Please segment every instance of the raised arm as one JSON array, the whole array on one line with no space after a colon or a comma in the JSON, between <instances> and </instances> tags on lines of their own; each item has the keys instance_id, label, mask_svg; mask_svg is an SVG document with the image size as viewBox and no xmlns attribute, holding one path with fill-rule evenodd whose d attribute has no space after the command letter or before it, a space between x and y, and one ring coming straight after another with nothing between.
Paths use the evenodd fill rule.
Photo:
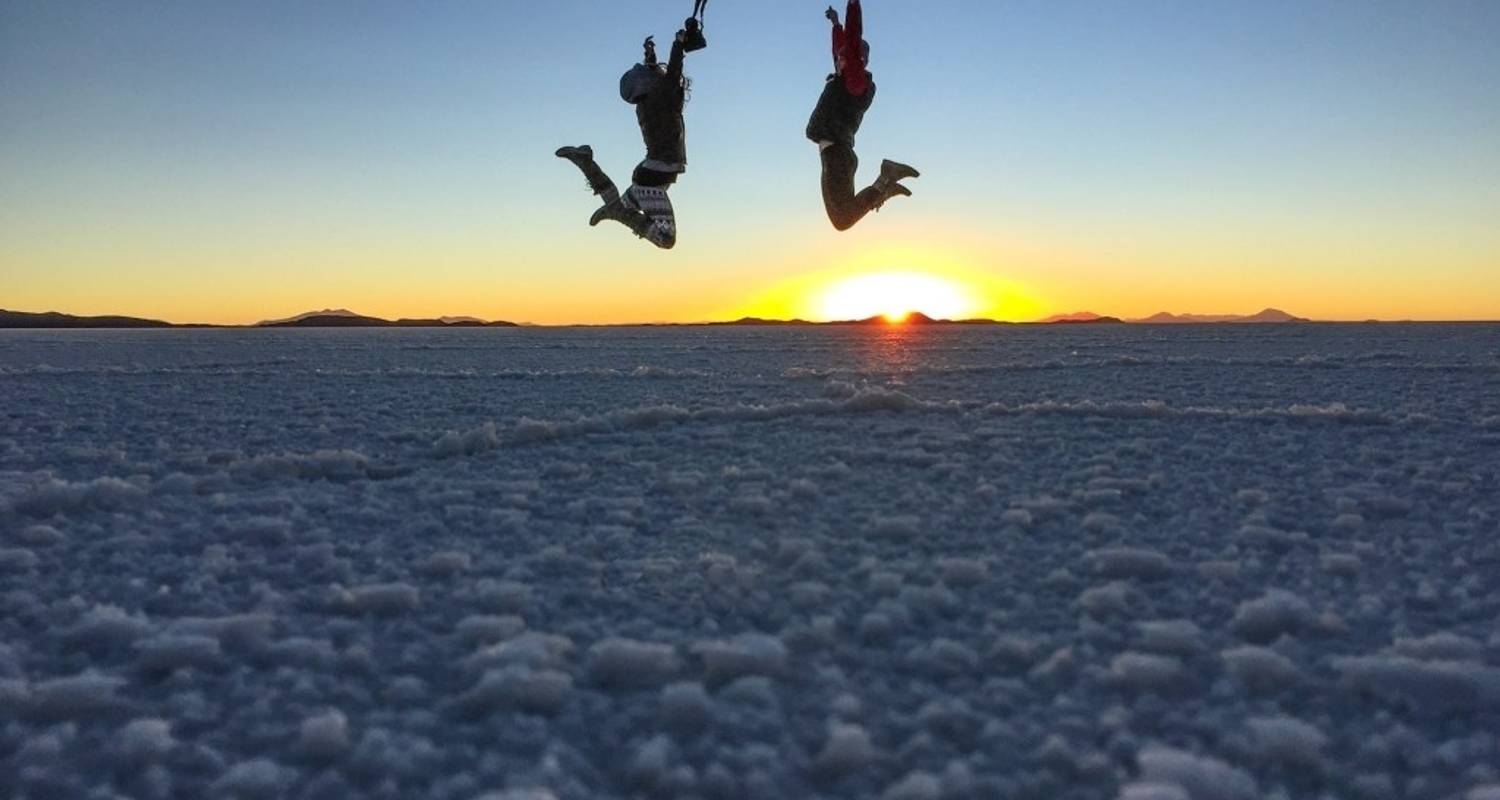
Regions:
<instances>
[{"instance_id":1,"label":"raised arm","mask_svg":"<svg viewBox=\"0 0 1500 800\"><path fill-rule=\"evenodd\" d=\"M667 76L669 80L679 80L683 76L685 55L685 31L679 30L676 35L670 53L667 69Z\"/></svg>"},{"instance_id":2,"label":"raised arm","mask_svg":"<svg viewBox=\"0 0 1500 800\"><path fill-rule=\"evenodd\" d=\"M825 12L825 17L832 23L832 52L835 73L841 71L841 62L843 54L845 41L845 33L839 19L838 12L830 5Z\"/></svg>"},{"instance_id":3,"label":"raised arm","mask_svg":"<svg viewBox=\"0 0 1500 800\"><path fill-rule=\"evenodd\" d=\"M860 44L863 40L863 31L862 8L860 0L849 0L846 10L845 19L845 33L846 47L850 49L856 60L863 66L860 49Z\"/></svg>"},{"instance_id":4,"label":"raised arm","mask_svg":"<svg viewBox=\"0 0 1500 800\"><path fill-rule=\"evenodd\" d=\"M862 96L868 91L869 81L863 49L863 31L862 8L859 0L849 0L846 13L846 25L840 25L837 13L830 7L826 13L833 25L832 38L835 68L851 95Z\"/></svg>"}]
</instances>

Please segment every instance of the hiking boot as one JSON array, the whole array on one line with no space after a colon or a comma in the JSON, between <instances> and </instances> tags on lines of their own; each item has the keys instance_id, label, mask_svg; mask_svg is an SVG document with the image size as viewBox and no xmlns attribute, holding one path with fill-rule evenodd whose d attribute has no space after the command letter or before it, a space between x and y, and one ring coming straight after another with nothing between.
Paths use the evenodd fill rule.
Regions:
<instances>
[{"instance_id":1,"label":"hiking boot","mask_svg":"<svg viewBox=\"0 0 1500 800\"><path fill-rule=\"evenodd\" d=\"M882 193L882 195L873 210L879 211L885 202L893 197L900 196L910 197L912 193L908 188L898 183L888 183L878 187Z\"/></svg>"},{"instance_id":2,"label":"hiking boot","mask_svg":"<svg viewBox=\"0 0 1500 800\"><path fill-rule=\"evenodd\" d=\"M907 178L915 178L920 177L919 171L908 165L887 159L882 161L879 180L893 184Z\"/></svg>"},{"instance_id":3,"label":"hiking boot","mask_svg":"<svg viewBox=\"0 0 1500 800\"><path fill-rule=\"evenodd\" d=\"M644 237L653 224L652 218L640 211L626 206L622 200L617 200L607 203L594 212L589 221L590 226L597 226L601 221L610 220L619 222L627 227L639 237Z\"/></svg>"},{"instance_id":4,"label":"hiking boot","mask_svg":"<svg viewBox=\"0 0 1500 800\"><path fill-rule=\"evenodd\" d=\"M897 196L910 196L912 192L898 182L902 179L919 177L920 173L916 169L901 163L887 159L882 161L879 176L873 185L882 195L876 207L877 211L888 199Z\"/></svg>"},{"instance_id":5,"label":"hiking boot","mask_svg":"<svg viewBox=\"0 0 1500 800\"><path fill-rule=\"evenodd\" d=\"M587 145L577 147L566 146L560 148L554 153L557 157L566 159L581 167L582 169L583 163L593 163L593 152L591 147Z\"/></svg>"},{"instance_id":6,"label":"hiking boot","mask_svg":"<svg viewBox=\"0 0 1500 800\"><path fill-rule=\"evenodd\" d=\"M618 199L618 191L614 184L596 163L590 146L584 145L577 147L567 146L557 149L555 156L568 160L578 167L585 177L589 190L593 193L602 197L607 204Z\"/></svg>"}]
</instances>

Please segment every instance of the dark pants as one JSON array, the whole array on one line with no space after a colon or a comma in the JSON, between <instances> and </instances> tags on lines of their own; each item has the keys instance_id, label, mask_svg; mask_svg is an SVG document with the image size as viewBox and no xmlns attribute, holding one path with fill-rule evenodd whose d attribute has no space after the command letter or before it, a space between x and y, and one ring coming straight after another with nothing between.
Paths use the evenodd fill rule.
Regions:
<instances>
[{"instance_id":1,"label":"dark pants","mask_svg":"<svg viewBox=\"0 0 1500 800\"><path fill-rule=\"evenodd\" d=\"M848 230L882 202L882 193L872 185L856 194L854 181L858 166L858 157L850 146L834 143L822 149L822 190L826 211L834 227L840 231Z\"/></svg>"}]
</instances>

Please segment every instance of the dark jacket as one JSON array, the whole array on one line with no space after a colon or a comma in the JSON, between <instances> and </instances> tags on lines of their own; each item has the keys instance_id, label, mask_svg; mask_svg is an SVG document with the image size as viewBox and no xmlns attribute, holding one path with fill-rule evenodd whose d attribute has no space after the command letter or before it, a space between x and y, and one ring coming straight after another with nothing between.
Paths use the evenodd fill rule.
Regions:
<instances>
[{"instance_id":1,"label":"dark jacket","mask_svg":"<svg viewBox=\"0 0 1500 800\"><path fill-rule=\"evenodd\" d=\"M850 93L844 80L839 75L831 75L825 85L824 90L810 119L806 131L807 138L815 142L827 141L852 148L864 115L871 106L877 89L871 75L866 92L858 96Z\"/></svg>"},{"instance_id":2,"label":"dark jacket","mask_svg":"<svg viewBox=\"0 0 1500 800\"><path fill-rule=\"evenodd\" d=\"M655 86L636 105L637 119L646 148L646 160L667 165L686 165L685 125L683 115L686 93L683 83L684 50L682 42L674 42L665 76L657 80Z\"/></svg>"}]
</instances>

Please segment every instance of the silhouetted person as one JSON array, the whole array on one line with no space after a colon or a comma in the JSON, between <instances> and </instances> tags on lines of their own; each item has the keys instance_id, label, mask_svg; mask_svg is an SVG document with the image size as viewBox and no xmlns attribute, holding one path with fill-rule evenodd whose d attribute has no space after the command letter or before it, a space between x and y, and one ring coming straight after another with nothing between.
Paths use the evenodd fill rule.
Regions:
<instances>
[{"instance_id":1,"label":"silhouetted person","mask_svg":"<svg viewBox=\"0 0 1500 800\"><path fill-rule=\"evenodd\" d=\"M846 26L840 26L837 12L830 6L824 14L833 24L832 36L835 71L828 79L807 127L806 136L819 146L822 160L822 191L826 209L833 226L840 231L848 229L891 197L912 193L898 181L920 176L911 166L884 159L876 182L856 194L854 182L859 160L855 152L855 138L865 113L871 106L876 90L872 74L868 71L869 45L862 38L862 10L859 0L849 0L846 12Z\"/></svg>"},{"instance_id":2,"label":"silhouetted person","mask_svg":"<svg viewBox=\"0 0 1500 800\"><path fill-rule=\"evenodd\" d=\"M643 60L621 76L621 98L636 107L636 114L646 149L646 157L633 171L632 184L623 195L595 162L589 145L559 148L555 154L574 163L583 172L591 190L602 198L604 204L590 217L590 226L605 220L615 220L662 249L672 249L676 240L675 215L666 191L685 170L687 164L683 110L690 82L683 74L685 53L707 46L696 18L691 18L676 34L667 65L659 65L652 36L645 39ZM701 4L695 8L695 14L701 14Z\"/></svg>"}]
</instances>

